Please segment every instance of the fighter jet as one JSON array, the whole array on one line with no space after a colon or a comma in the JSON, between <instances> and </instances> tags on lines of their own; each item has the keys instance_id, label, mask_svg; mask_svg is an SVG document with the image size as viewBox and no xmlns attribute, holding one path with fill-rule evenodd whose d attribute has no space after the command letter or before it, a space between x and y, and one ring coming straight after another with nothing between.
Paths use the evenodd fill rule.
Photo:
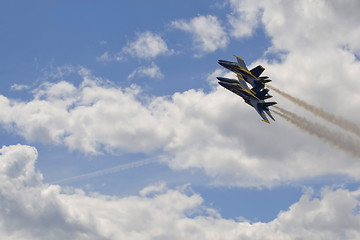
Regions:
<instances>
[{"instance_id":1,"label":"fighter jet","mask_svg":"<svg viewBox=\"0 0 360 240\"><path fill-rule=\"evenodd\" d=\"M261 90L265 87L265 83L271 82L271 81L267 76L261 77L260 76L265 69L260 65L254 68L249 71L243 59L234 55L237 59L237 62L233 62L224 60L218 60L218 63L224 67L237 74L238 78L242 78L252 86L252 90L255 92L259 92Z\"/></svg>"},{"instance_id":2,"label":"fighter jet","mask_svg":"<svg viewBox=\"0 0 360 240\"><path fill-rule=\"evenodd\" d=\"M275 121L276 120L273 118L268 107L278 103L274 102L265 102L264 99L266 99L267 94L269 90L268 89L264 89L257 92L254 92L249 89L245 81L240 77L239 76L238 80L234 79L230 79L221 77L216 77L219 81L218 83L225 88L233 92L244 99L244 101L255 109L262 118L264 122L269 123L270 123L267 118L264 112L273 120Z\"/></svg>"}]
</instances>

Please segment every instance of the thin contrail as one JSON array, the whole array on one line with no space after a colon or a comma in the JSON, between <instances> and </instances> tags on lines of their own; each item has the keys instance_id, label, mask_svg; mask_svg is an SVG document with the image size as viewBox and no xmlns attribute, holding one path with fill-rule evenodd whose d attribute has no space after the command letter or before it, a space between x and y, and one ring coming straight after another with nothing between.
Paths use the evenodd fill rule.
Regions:
<instances>
[{"instance_id":1,"label":"thin contrail","mask_svg":"<svg viewBox=\"0 0 360 240\"><path fill-rule=\"evenodd\" d=\"M268 87L281 95L291 101L297 105L314 114L333 124L334 124L358 136L360 136L360 126L340 116L335 115L324 110L320 108L310 104L302 100L284 92L272 86L268 86Z\"/></svg>"},{"instance_id":2,"label":"thin contrail","mask_svg":"<svg viewBox=\"0 0 360 240\"><path fill-rule=\"evenodd\" d=\"M308 120L282 108L275 106L273 107L281 112L273 111L277 114L297 127L302 130L310 134L311 135L315 136L321 140L355 157L360 157L360 142L354 139L339 132L334 131L322 125Z\"/></svg>"},{"instance_id":3,"label":"thin contrail","mask_svg":"<svg viewBox=\"0 0 360 240\"><path fill-rule=\"evenodd\" d=\"M51 182L51 184L56 184L65 182L82 180L83 179L97 177L113 173L130 169L139 167L155 162L160 158L158 157L151 157L153 158L149 158L135 162L131 162L126 164L119 165L114 167L96 171L80 175L67 178Z\"/></svg>"}]
</instances>

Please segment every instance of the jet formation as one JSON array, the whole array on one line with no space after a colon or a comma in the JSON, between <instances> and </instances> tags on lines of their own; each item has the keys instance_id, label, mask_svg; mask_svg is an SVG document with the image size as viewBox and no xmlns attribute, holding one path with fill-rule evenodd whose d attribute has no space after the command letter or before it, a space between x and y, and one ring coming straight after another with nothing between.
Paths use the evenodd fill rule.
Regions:
<instances>
[{"instance_id":1,"label":"jet formation","mask_svg":"<svg viewBox=\"0 0 360 240\"><path fill-rule=\"evenodd\" d=\"M223 60L217 60L220 65L233 72L237 75L237 79L232 79L221 77L216 77L219 81L218 83L225 88L243 98L245 102L254 108L262 118L264 122L269 123L266 113L273 121L275 121L268 107L278 103L274 102L265 102L264 100L273 97L267 93L270 91L266 88L265 84L272 81L266 76L260 76L265 69L260 65L250 70L247 68L245 63L243 59L236 56L238 62L234 62ZM249 83L251 87L251 90L248 85Z\"/></svg>"}]
</instances>

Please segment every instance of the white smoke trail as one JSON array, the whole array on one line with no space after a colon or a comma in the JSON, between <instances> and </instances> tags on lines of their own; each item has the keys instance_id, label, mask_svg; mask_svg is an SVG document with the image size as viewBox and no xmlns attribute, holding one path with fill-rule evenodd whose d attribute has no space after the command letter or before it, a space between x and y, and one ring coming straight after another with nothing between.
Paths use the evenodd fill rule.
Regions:
<instances>
[{"instance_id":1,"label":"white smoke trail","mask_svg":"<svg viewBox=\"0 0 360 240\"><path fill-rule=\"evenodd\" d=\"M277 114L281 117L288 121L300 129L310 134L311 135L315 136L321 140L349 154L354 157L360 157L360 142L354 139L349 136L343 135L342 133L333 131L322 125L317 123L312 122L291 112L279 107L275 106L273 107L281 112L278 112L273 110L273 112Z\"/></svg>"},{"instance_id":2,"label":"white smoke trail","mask_svg":"<svg viewBox=\"0 0 360 240\"><path fill-rule=\"evenodd\" d=\"M335 115L324 110L320 108L310 104L304 101L282 91L272 86L268 86L268 87L281 95L291 101L297 105L314 114L333 124L334 124L358 136L360 136L360 126L340 116Z\"/></svg>"},{"instance_id":3,"label":"white smoke trail","mask_svg":"<svg viewBox=\"0 0 360 240\"><path fill-rule=\"evenodd\" d=\"M156 162L160 158L158 157L154 157L146 159L135 162L132 162L125 164L120 165L110 168L100 170L80 175L67 178L51 182L51 184L57 184L65 182L77 181L82 180L88 178L92 178L101 176L117 172L126 170L143 166L152 163Z\"/></svg>"}]
</instances>

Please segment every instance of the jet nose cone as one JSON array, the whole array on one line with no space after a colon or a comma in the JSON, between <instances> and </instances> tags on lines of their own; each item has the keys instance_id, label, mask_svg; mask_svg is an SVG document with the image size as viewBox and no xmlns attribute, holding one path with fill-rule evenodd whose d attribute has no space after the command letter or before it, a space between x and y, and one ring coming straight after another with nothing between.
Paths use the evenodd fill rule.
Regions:
<instances>
[{"instance_id":1,"label":"jet nose cone","mask_svg":"<svg viewBox=\"0 0 360 240\"><path fill-rule=\"evenodd\" d=\"M220 81L219 80L218 84L224 87L224 82Z\"/></svg>"},{"instance_id":2,"label":"jet nose cone","mask_svg":"<svg viewBox=\"0 0 360 240\"><path fill-rule=\"evenodd\" d=\"M235 79L230 79L222 77L217 77L218 80L222 82L225 82L231 84L239 84L239 81Z\"/></svg>"},{"instance_id":3,"label":"jet nose cone","mask_svg":"<svg viewBox=\"0 0 360 240\"><path fill-rule=\"evenodd\" d=\"M226 88L226 84L224 82L220 81L219 80L218 84L221 85L221 86Z\"/></svg>"},{"instance_id":4,"label":"jet nose cone","mask_svg":"<svg viewBox=\"0 0 360 240\"><path fill-rule=\"evenodd\" d=\"M218 63L225 68L229 69L232 68L232 63L228 61L223 60L219 60Z\"/></svg>"},{"instance_id":5,"label":"jet nose cone","mask_svg":"<svg viewBox=\"0 0 360 240\"><path fill-rule=\"evenodd\" d=\"M229 89L231 86L232 85L226 82L220 81L217 83L219 84L223 87L227 89Z\"/></svg>"},{"instance_id":6,"label":"jet nose cone","mask_svg":"<svg viewBox=\"0 0 360 240\"><path fill-rule=\"evenodd\" d=\"M222 66L226 68L229 66L227 62L227 61L222 60L218 60L218 63Z\"/></svg>"}]
</instances>

